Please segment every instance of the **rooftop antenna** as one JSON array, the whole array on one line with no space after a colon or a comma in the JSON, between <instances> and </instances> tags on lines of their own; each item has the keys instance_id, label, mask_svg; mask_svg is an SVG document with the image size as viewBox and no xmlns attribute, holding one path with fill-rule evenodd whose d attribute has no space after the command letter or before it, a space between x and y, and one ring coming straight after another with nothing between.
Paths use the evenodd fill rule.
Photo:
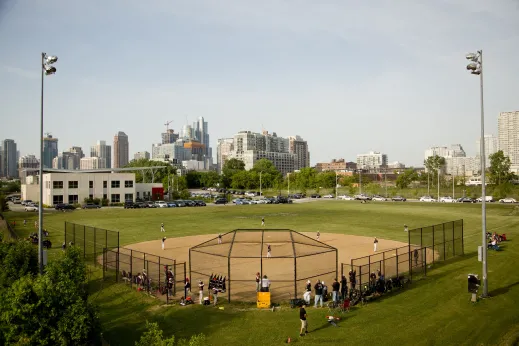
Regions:
<instances>
[{"instance_id":1,"label":"rooftop antenna","mask_svg":"<svg viewBox=\"0 0 519 346\"><path fill-rule=\"evenodd\" d=\"M166 132L170 131L169 130L169 124L170 124L174 121L168 121L164 124L166 127Z\"/></svg>"}]
</instances>

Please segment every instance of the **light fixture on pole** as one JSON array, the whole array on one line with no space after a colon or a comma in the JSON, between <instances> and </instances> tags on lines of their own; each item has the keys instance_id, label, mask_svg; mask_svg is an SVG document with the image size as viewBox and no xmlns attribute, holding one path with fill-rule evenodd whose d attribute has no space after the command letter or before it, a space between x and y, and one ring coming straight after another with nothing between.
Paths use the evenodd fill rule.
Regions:
<instances>
[{"instance_id":1,"label":"light fixture on pole","mask_svg":"<svg viewBox=\"0 0 519 346\"><path fill-rule=\"evenodd\" d=\"M481 123L480 146L480 157L482 192L481 190L482 196L482 250L482 280L481 280L483 288L481 296L484 298L488 296L487 254L486 233L486 181L485 177L486 163L484 125L484 108L483 85L483 53L481 49L475 53L470 53L466 55L466 59L470 61L466 68L471 74L480 76L480 119Z\"/></svg>"},{"instance_id":2,"label":"light fixture on pole","mask_svg":"<svg viewBox=\"0 0 519 346\"><path fill-rule=\"evenodd\" d=\"M44 147L44 130L43 126L44 120L44 77L51 75L56 73L56 68L52 65L57 62L58 58L55 56L50 56L43 52L41 54L41 102L40 125L40 155L39 178L39 196L38 219L38 259L40 275L43 275L44 268L43 247L43 181Z\"/></svg>"}]
</instances>

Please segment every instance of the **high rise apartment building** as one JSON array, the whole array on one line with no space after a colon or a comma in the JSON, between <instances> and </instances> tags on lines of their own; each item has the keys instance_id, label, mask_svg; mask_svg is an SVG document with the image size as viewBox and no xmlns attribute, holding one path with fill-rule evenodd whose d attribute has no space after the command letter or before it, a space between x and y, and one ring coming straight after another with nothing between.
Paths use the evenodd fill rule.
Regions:
<instances>
[{"instance_id":1,"label":"high rise apartment building","mask_svg":"<svg viewBox=\"0 0 519 346\"><path fill-rule=\"evenodd\" d=\"M106 167L106 160L105 158L95 157L88 157L86 158L82 158L80 161L80 169L83 170L91 170L95 169L112 168L110 167Z\"/></svg>"},{"instance_id":2,"label":"high rise apartment building","mask_svg":"<svg viewBox=\"0 0 519 346\"><path fill-rule=\"evenodd\" d=\"M173 143L177 140L179 139L179 134L175 133L173 129L167 129L167 131L166 132L161 134L162 140L161 144L169 144Z\"/></svg>"},{"instance_id":3,"label":"high rise apartment building","mask_svg":"<svg viewBox=\"0 0 519 346\"><path fill-rule=\"evenodd\" d=\"M310 167L310 155L307 142L299 136L289 136L289 152L296 156L294 167L295 171L306 167Z\"/></svg>"},{"instance_id":4,"label":"high rise apartment building","mask_svg":"<svg viewBox=\"0 0 519 346\"><path fill-rule=\"evenodd\" d=\"M225 163L230 157L234 148L234 139L232 138L225 138L221 139L218 139L217 144L217 172L221 174L223 167Z\"/></svg>"},{"instance_id":5,"label":"high rise apartment building","mask_svg":"<svg viewBox=\"0 0 519 346\"><path fill-rule=\"evenodd\" d=\"M360 169L376 170L382 167L386 167L388 163L388 159L387 155L379 152L371 151L366 154L357 154L357 168Z\"/></svg>"},{"instance_id":6,"label":"high rise apartment building","mask_svg":"<svg viewBox=\"0 0 519 346\"><path fill-rule=\"evenodd\" d=\"M17 151L17 145L15 141L11 139L4 139L2 147L2 170L1 175L8 178L18 178L18 172Z\"/></svg>"},{"instance_id":7,"label":"high rise apartment building","mask_svg":"<svg viewBox=\"0 0 519 346\"><path fill-rule=\"evenodd\" d=\"M43 168L52 168L53 160L54 158L58 156L58 139L53 137L51 134L47 134L47 135L43 140L43 147L44 145L43 154Z\"/></svg>"},{"instance_id":8,"label":"high rise apartment building","mask_svg":"<svg viewBox=\"0 0 519 346\"><path fill-rule=\"evenodd\" d=\"M253 167L256 161L264 158L270 160L279 171L284 175L298 169L309 166L303 166L309 161L309 157L307 147L301 137L293 136L298 139L293 142L299 142L294 144L292 153L290 149L290 138L278 137L276 133L269 134L266 130L261 133L256 133L249 131L241 131L233 136L232 151L227 155L227 159L234 158L241 160L245 163L245 169L249 170ZM220 148L218 158L220 161L219 166L223 167L223 158L230 145L230 141L224 139L220 141ZM298 158L297 152L300 154Z\"/></svg>"},{"instance_id":9,"label":"high rise apartment building","mask_svg":"<svg viewBox=\"0 0 519 346\"><path fill-rule=\"evenodd\" d=\"M34 169L38 169L40 165L40 160L34 155L27 155L19 158L18 163L18 165L19 179L24 183L27 176L34 175L38 172Z\"/></svg>"},{"instance_id":10,"label":"high rise apartment building","mask_svg":"<svg viewBox=\"0 0 519 346\"><path fill-rule=\"evenodd\" d=\"M466 157L466 154L463 148L460 144L452 144L450 148L446 146L438 147L432 147L426 150L425 151L424 160L426 160L430 157L434 156L447 157Z\"/></svg>"},{"instance_id":11,"label":"high rise apartment building","mask_svg":"<svg viewBox=\"0 0 519 346\"><path fill-rule=\"evenodd\" d=\"M498 137L497 137L493 135L485 135L484 138L484 145L486 160L486 168L490 167L490 156L498 151ZM480 157L481 147L480 145L481 141L479 138L476 142L477 150L477 155L475 156Z\"/></svg>"},{"instance_id":12,"label":"high rise apartment building","mask_svg":"<svg viewBox=\"0 0 519 346\"><path fill-rule=\"evenodd\" d=\"M112 161L111 146L106 144L106 141L98 141L95 145L91 147L90 156L93 157L103 158L106 166L101 168L112 168L112 164L111 166Z\"/></svg>"},{"instance_id":13,"label":"high rise apartment building","mask_svg":"<svg viewBox=\"0 0 519 346\"><path fill-rule=\"evenodd\" d=\"M114 163L113 168L121 168L125 166L129 163L129 143L128 136L124 132L120 131L114 136Z\"/></svg>"},{"instance_id":14,"label":"high rise apartment building","mask_svg":"<svg viewBox=\"0 0 519 346\"><path fill-rule=\"evenodd\" d=\"M134 160L139 160L144 159L149 160L150 158L150 153L146 151L141 151L143 152L138 152L134 154Z\"/></svg>"},{"instance_id":15,"label":"high rise apartment building","mask_svg":"<svg viewBox=\"0 0 519 346\"><path fill-rule=\"evenodd\" d=\"M501 112L498 118L498 133L499 149L503 151L504 155L509 157L512 165L511 170L515 172L519 172L519 111L512 111L510 112Z\"/></svg>"},{"instance_id":16,"label":"high rise apartment building","mask_svg":"<svg viewBox=\"0 0 519 346\"><path fill-rule=\"evenodd\" d=\"M205 121L203 117L199 117L197 122L194 122L192 128L192 136L191 138L196 140L200 142L204 147L204 155L208 158L212 158L212 149L210 146L210 139L208 129L208 122Z\"/></svg>"}]
</instances>

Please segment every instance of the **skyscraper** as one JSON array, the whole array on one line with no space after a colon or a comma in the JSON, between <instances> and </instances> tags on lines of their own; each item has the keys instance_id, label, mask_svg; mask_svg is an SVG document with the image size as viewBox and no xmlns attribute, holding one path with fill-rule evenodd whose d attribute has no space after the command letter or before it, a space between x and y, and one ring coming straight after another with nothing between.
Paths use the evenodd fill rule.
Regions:
<instances>
[{"instance_id":1,"label":"skyscraper","mask_svg":"<svg viewBox=\"0 0 519 346\"><path fill-rule=\"evenodd\" d=\"M230 155L231 155L234 148L234 139L232 138L221 138L223 139L218 139L217 146L217 172L221 174L223 167L225 163L228 159Z\"/></svg>"},{"instance_id":2,"label":"skyscraper","mask_svg":"<svg viewBox=\"0 0 519 346\"><path fill-rule=\"evenodd\" d=\"M173 129L167 129L167 131L161 134L162 140L162 144L169 144L174 143L178 138L179 140L179 134L175 133Z\"/></svg>"},{"instance_id":3,"label":"skyscraper","mask_svg":"<svg viewBox=\"0 0 519 346\"><path fill-rule=\"evenodd\" d=\"M114 163L113 168L121 168L127 165L129 161L129 145L128 136L124 132L120 131L114 136Z\"/></svg>"},{"instance_id":4,"label":"skyscraper","mask_svg":"<svg viewBox=\"0 0 519 346\"><path fill-rule=\"evenodd\" d=\"M105 159L105 167L102 168L112 168L111 161L112 157L111 152L111 147L110 145L106 145L106 141L100 140L101 141L97 141L97 144L91 147L90 156L92 157L96 157Z\"/></svg>"},{"instance_id":5,"label":"skyscraper","mask_svg":"<svg viewBox=\"0 0 519 346\"><path fill-rule=\"evenodd\" d=\"M47 134L47 137L44 137L43 142L44 140L43 162L43 168L52 168L53 159L58 156L58 139L53 137L51 134Z\"/></svg>"},{"instance_id":6,"label":"skyscraper","mask_svg":"<svg viewBox=\"0 0 519 346\"><path fill-rule=\"evenodd\" d=\"M2 158L3 162L3 176L10 178L18 178L18 162L16 161L17 153L17 146L14 140L10 139L5 139L2 146L3 150Z\"/></svg>"},{"instance_id":7,"label":"skyscraper","mask_svg":"<svg viewBox=\"0 0 519 346\"><path fill-rule=\"evenodd\" d=\"M513 111L511 112L501 112L498 118L498 129L499 149L503 151L504 155L509 157L512 165L511 169L514 171L519 171L519 111Z\"/></svg>"},{"instance_id":8,"label":"skyscraper","mask_svg":"<svg viewBox=\"0 0 519 346\"><path fill-rule=\"evenodd\" d=\"M205 149L203 154L208 158L212 158L212 149L210 146L210 141L208 129L208 122L205 122L203 117L199 117L197 122L194 122L192 128L192 138L198 141L204 145Z\"/></svg>"},{"instance_id":9,"label":"skyscraper","mask_svg":"<svg viewBox=\"0 0 519 346\"><path fill-rule=\"evenodd\" d=\"M486 166L487 168L490 167L490 156L498 151L498 139L496 136L492 135L485 135L484 138L485 144ZM477 155L479 158L481 150L480 144L481 142L479 138L476 142L477 148Z\"/></svg>"},{"instance_id":10,"label":"skyscraper","mask_svg":"<svg viewBox=\"0 0 519 346\"><path fill-rule=\"evenodd\" d=\"M307 141L300 137L301 136L289 136L289 152L296 155L296 160L294 166L294 170L299 170L306 167L310 167L310 154L308 150L308 146Z\"/></svg>"},{"instance_id":11,"label":"skyscraper","mask_svg":"<svg viewBox=\"0 0 519 346\"><path fill-rule=\"evenodd\" d=\"M27 169L35 169L39 168L40 161L39 160L35 155L27 155L19 158L18 163L19 177L23 185L24 183L25 185L25 178L30 175L35 175L39 172L35 171L24 171Z\"/></svg>"}]
</instances>

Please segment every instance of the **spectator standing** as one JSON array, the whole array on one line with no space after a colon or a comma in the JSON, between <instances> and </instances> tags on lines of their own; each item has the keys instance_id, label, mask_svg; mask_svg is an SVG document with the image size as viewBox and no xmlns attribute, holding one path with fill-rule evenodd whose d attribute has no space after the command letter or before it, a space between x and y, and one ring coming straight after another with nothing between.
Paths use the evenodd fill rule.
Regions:
<instances>
[{"instance_id":1,"label":"spectator standing","mask_svg":"<svg viewBox=\"0 0 519 346\"><path fill-rule=\"evenodd\" d=\"M356 271L354 270L350 270L349 272L350 288L353 289L355 288L356 284Z\"/></svg>"},{"instance_id":2,"label":"spectator standing","mask_svg":"<svg viewBox=\"0 0 519 346\"><path fill-rule=\"evenodd\" d=\"M218 288L214 287L213 288L213 303L215 307L217 304L218 292Z\"/></svg>"},{"instance_id":3,"label":"spectator standing","mask_svg":"<svg viewBox=\"0 0 519 346\"><path fill-rule=\"evenodd\" d=\"M62 250L65 251L66 249L66 244L64 241L62 245Z\"/></svg>"},{"instance_id":4,"label":"spectator standing","mask_svg":"<svg viewBox=\"0 0 519 346\"><path fill-rule=\"evenodd\" d=\"M347 294L347 280L345 276L343 275L342 275L340 284L341 286L341 293L342 299L346 299L345 298Z\"/></svg>"},{"instance_id":5,"label":"spectator standing","mask_svg":"<svg viewBox=\"0 0 519 346\"><path fill-rule=\"evenodd\" d=\"M316 234L317 241L320 241L320 231L317 231L317 236Z\"/></svg>"},{"instance_id":6,"label":"spectator standing","mask_svg":"<svg viewBox=\"0 0 519 346\"><path fill-rule=\"evenodd\" d=\"M404 225L404 232L408 232L408 226L406 225Z\"/></svg>"},{"instance_id":7,"label":"spectator standing","mask_svg":"<svg viewBox=\"0 0 519 346\"><path fill-rule=\"evenodd\" d=\"M164 223L161 223L161 232L165 232Z\"/></svg>"},{"instance_id":8,"label":"spectator standing","mask_svg":"<svg viewBox=\"0 0 519 346\"><path fill-rule=\"evenodd\" d=\"M303 304L301 307L299 312L300 318L301 323L300 336L304 336L304 335L308 334L308 327L307 318L306 305Z\"/></svg>"},{"instance_id":9,"label":"spectator standing","mask_svg":"<svg viewBox=\"0 0 519 346\"><path fill-rule=\"evenodd\" d=\"M218 236L218 244L222 244L222 237L221 232Z\"/></svg>"},{"instance_id":10,"label":"spectator standing","mask_svg":"<svg viewBox=\"0 0 519 346\"><path fill-rule=\"evenodd\" d=\"M257 272L256 277L256 292L260 292L260 283L261 277L259 272Z\"/></svg>"},{"instance_id":11,"label":"spectator standing","mask_svg":"<svg viewBox=\"0 0 519 346\"><path fill-rule=\"evenodd\" d=\"M305 293L303 294L303 298L306 304L309 305L311 302L311 289L312 289L311 285L311 281L309 280L308 279L306 285L305 289Z\"/></svg>"},{"instance_id":12,"label":"spectator standing","mask_svg":"<svg viewBox=\"0 0 519 346\"><path fill-rule=\"evenodd\" d=\"M377 250L378 242L378 240L376 236L374 239L373 245L374 243L374 252L378 251Z\"/></svg>"},{"instance_id":13,"label":"spectator standing","mask_svg":"<svg viewBox=\"0 0 519 346\"><path fill-rule=\"evenodd\" d=\"M264 227L265 225L265 219L266 218L262 217L261 226Z\"/></svg>"},{"instance_id":14,"label":"spectator standing","mask_svg":"<svg viewBox=\"0 0 519 346\"><path fill-rule=\"evenodd\" d=\"M416 266L418 266L418 260L419 254L418 249L415 249L413 254L414 254L415 267Z\"/></svg>"},{"instance_id":15,"label":"spectator standing","mask_svg":"<svg viewBox=\"0 0 519 346\"><path fill-rule=\"evenodd\" d=\"M166 237L163 237L162 240L162 250L166 249L165 248L165 245Z\"/></svg>"},{"instance_id":16,"label":"spectator standing","mask_svg":"<svg viewBox=\"0 0 519 346\"><path fill-rule=\"evenodd\" d=\"M261 292L269 292L270 290L270 285L271 285L270 281L267 276L268 275L264 275L261 281Z\"/></svg>"},{"instance_id":17,"label":"spectator standing","mask_svg":"<svg viewBox=\"0 0 519 346\"><path fill-rule=\"evenodd\" d=\"M198 283L199 291L199 303L202 304L203 304L203 296L204 284L202 280L199 280L199 285Z\"/></svg>"},{"instance_id":18,"label":"spectator standing","mask_svg":"<svg viewBox=\"0 0 519 346\"><path fill-rule=\"evenodd\" d=\"M272 257L271 254L271 246L269 243L267 246L267 258L271 258Z\"/></svg>"},{"instance_id":19,"label":"spectator standing","mask_svg":"<svg viewBox=\"0 0 519 346\"><path fill-rule=\"evenodd\" d=\"M324 281L321 281L321 283L323 287L323 291L322 298L323 302L329 301L328 300L328 288Z\"/></svg>"},{"instance_id":20,"label":"spectator standing","mask_svg":"<svg viewBox=\"0 0 519 346\"><path fill-rule=\"evenodd\" d=\"M339 293L340 285L336 278L334 281L332 285L332 300L335 306L339 300Z\"/></svg>"},{"instance_id":21,"label":"spectator standing","mask_svg":"<svg viewBox=\"0 0 519 346\"><path fill-rule=\"evenodd\" d=\"M189 278L186 277L185 280L185 296L187 299L188 293L190 293L191 288L191 284Z\"/></svg>"},{"instance_id":22,"label":"spectator standing","mask_svg":"<svg viewBox=\"0 0 519 346\"><path fill-rule=\"evenodd\" d=\"M314 303L314 307L318 307L317 306L320 301L320 306L323 307L323 302L322 298L323 290L323 286L320 281L321 280L317 280L315 286L314 285L315 294Z\"/></svg>"}]
</instances>

